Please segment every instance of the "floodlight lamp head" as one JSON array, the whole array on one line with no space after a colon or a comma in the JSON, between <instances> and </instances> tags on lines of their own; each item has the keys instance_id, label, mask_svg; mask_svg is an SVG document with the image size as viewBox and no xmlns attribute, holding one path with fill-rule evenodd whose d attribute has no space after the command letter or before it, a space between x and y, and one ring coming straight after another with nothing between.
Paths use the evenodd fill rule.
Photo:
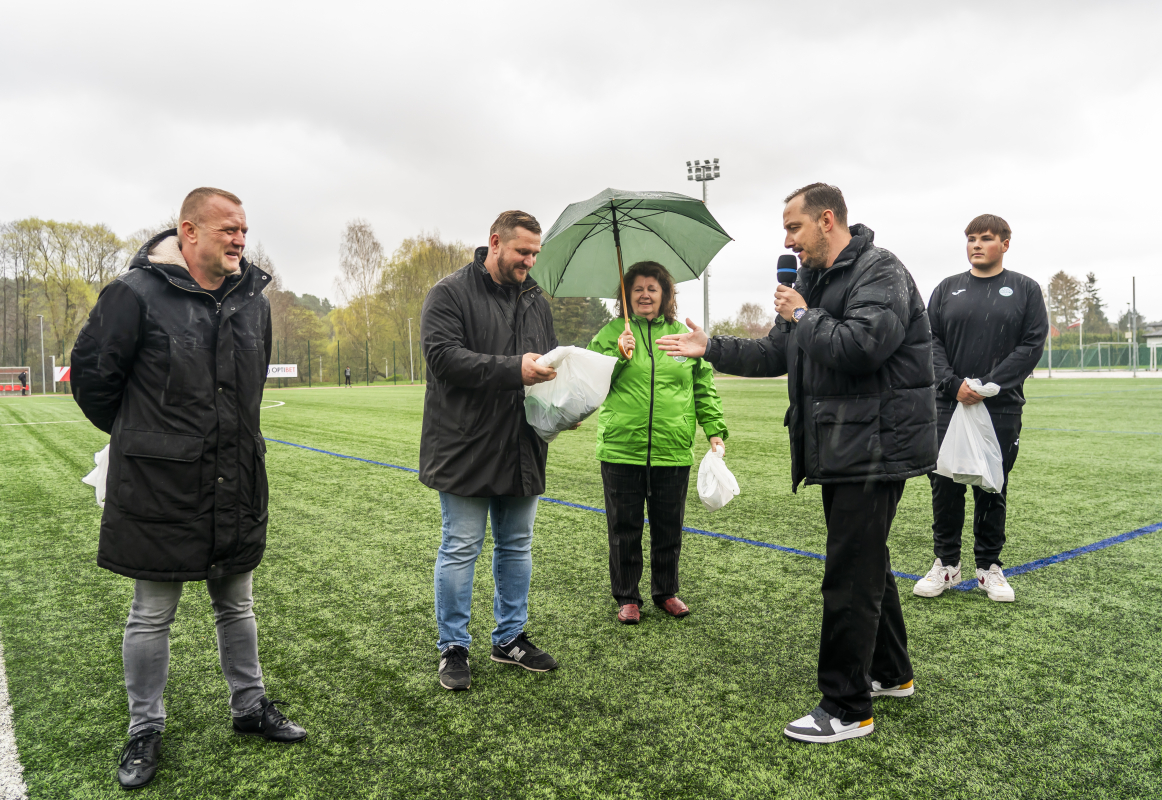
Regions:
<instances>
[{"instance_id":1,"label":"floodlight lamp head","mask_svg":"<svg viewBox=\"0 0 1162 800\"><path fill-rule=\"evenodd\" d=\"M687 167L690 168L691 166L691 161L687 160L686 163Z\"/></svg>"},{"instance_id":2,"label":"floodlight lamp head","mask_svg":"<svg viewBox=\"0 0 1162 800\"><path fill-rule=\"evenodd\" d=\"M717 165L719 161L719 159L714 157L713 162L716 166Z\"/></svg>"},{"instance_id":3,"label":"floodlight lamp head","mask_svg":"<svg viewBox=\"0 0 1162 800\"><path fill-rule=\"evenodd\" d=\"M697 166L701 164L701 161L699 160L695 160L694 163Z\"/></svg>"}]
</instances>

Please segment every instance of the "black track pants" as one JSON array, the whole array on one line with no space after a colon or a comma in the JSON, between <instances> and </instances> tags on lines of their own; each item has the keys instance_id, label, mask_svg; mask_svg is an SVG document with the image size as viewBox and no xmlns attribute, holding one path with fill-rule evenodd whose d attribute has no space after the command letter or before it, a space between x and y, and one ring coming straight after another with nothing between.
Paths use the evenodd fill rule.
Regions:
<instances>
[{"instance_id":1,"label":"black track pants","mask_svg":"<svg viewBox=\"0 0 1162 800\"><path fill-rule=\"evenodd\" d=\"M1001 552L1006 540L1005 529L1007 509L1007 492L1008 478L1018 454L1021 425L1021 414L990 414L1002 454L1004 484L1000 493L986 492L977 486L973 486L974 511L973 515L974 559L977 567L987 570L992 563L1002 566ZM955 565L961 562L962 531L965 519L965 484L959 484L946 477L931 472L929 476L932 488L934 553L945 565ZM942 445L951 418L951 414L942 414L938 421L938 435Z\"/></svg>"},{"instance_id":2,"label":"black track pants","mask_svg":"<svg viewBox=\"0 0 1162 800\"><path fill-rule=\"evenodd\" d=\"M890 687L913 679L913 669L907 653L907 636L895 580L891 570L887 539L904 486L904 482L830 483L821 488L828 533L822 593L824 602L817 682L824 699L819 703L823 710L847 723L872 717L871 679Z\"/></svg>"},{"instance_id":3,"label":"black track pants","mask_svg":"<svg viewBox=\"0 0 1162 800\"><path fill-rule=\"evenodd\" d=\"M643 511L647 505L650 528L651 593L655 603L662 603L679 592L678 568L690 467L650 467L651 496L646 496L646 466L603 462L601 468L604 490L609 542L609 561L612 593L619 606L629 604L643 605L639 585L643 570L642 536L645 521Z\"/></svg>"}]
</instances>

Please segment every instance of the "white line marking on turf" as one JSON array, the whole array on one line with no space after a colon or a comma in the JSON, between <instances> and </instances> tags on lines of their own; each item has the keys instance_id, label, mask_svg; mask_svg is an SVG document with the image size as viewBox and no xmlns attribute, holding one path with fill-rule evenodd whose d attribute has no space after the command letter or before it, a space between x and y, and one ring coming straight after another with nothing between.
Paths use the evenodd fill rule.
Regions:
<instances>
[{"instance_id":1,"label":"white line marking on turf","mask_svg":"<svg viewBox=\"0 0 1162 800\"><path fill-rule=\"evenodd\" d=\"M269 409L285 405L285 401L271 401L275 405L267 406L261 406L260 409L261 410Z\"/></svg>"},{"instance_id":2,"label":"white line marking on turf","mask_svg":"<svg viewBox=\"0 0 1162 800\"><path fill-rule=\"evenodd\" d=\"M57 424L61 424L83 422L89 421L85 419L79 420L70 420L58 421L36 422L14 423L6 423L0 424L0 427L13 426L36 425Z\"/></svg>"},{"instance_id":3,"label":"white line marking on turf","mask_svg":"<svg viewBox=\"0 0 1162 800\"><path fill-rule=\"evenodd\" d=\"M12 711L9 700L4 662L2 641L0 641L0 800L28 800L27 788L22 778L23 769L19 761L12 721Z\"/></svg>"}]
</instances>

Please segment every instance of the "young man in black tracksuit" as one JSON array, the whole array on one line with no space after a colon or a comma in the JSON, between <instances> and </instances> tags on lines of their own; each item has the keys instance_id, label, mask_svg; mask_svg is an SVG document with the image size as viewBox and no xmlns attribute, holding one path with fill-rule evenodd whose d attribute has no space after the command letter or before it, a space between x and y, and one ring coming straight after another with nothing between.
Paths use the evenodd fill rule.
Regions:
<instances>
[{"instance_id":1,"label":"young man in black tracksuit","mask_svg":"<svg viewBox=\"0 0 1162 800\"><path fill-rule=\"evenodd\" d=\"M989 412L1002 453L1005 481L1000 493L990 493L974 485L973 530L977 584L994 601L1014 601L1014 592L1003 575L1001 553L1005 540L1008 477L1018 454L1024 380L1031 374L1042 353L1048 332L1048 318L1040 286L1029 277L1003 269L1003 255L1008 251L1011 229L1001 217L986 214L976 217L965 230L970 271L945 279L934 292L927 307L933 335L933 360L937 384L938 433L941 445L958 402L970 406L982 401ZM915 596L935 597L961 580L961 538L965 515L965 485L934 473L929 475L932 487L934 550L936 558L933 567L913 589ZM993 397L983 397L969 388L966 378L997 384L1001 391Z\"/></svg>"}]
</instances>

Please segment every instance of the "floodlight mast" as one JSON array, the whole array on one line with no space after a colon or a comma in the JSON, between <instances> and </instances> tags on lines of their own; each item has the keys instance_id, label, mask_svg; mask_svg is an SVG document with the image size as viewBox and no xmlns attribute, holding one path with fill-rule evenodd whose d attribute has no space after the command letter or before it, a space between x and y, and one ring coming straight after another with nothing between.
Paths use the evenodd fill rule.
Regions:
<instances>
[{"instance_id":1,"label":"floodlight mast","mask_svg":"<svg viewBox=\"0 0 1162 800\"><path fill-rule=\"evenodd\" d=\"M687 160L688 180L702 182L703 204L707 205L707 184L711 181L720 177L719 158L702 160L696 160L692 163ZM704 290L704 328L709 335L710 323L709 300L709 288L708 284L709 272L708 267L701 276Z\"/></svg>"}]
</instances>

